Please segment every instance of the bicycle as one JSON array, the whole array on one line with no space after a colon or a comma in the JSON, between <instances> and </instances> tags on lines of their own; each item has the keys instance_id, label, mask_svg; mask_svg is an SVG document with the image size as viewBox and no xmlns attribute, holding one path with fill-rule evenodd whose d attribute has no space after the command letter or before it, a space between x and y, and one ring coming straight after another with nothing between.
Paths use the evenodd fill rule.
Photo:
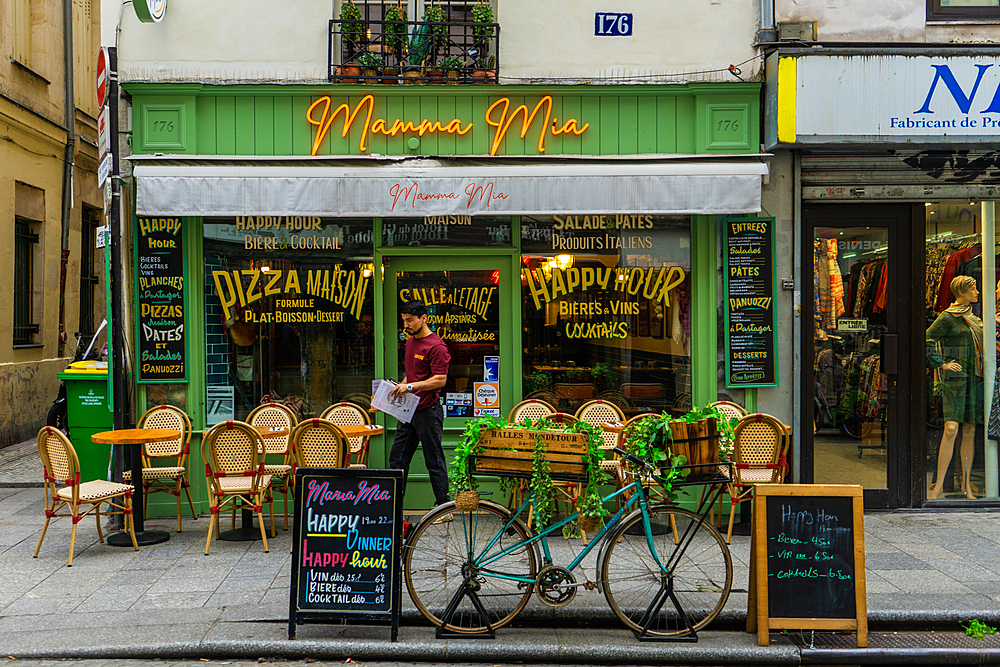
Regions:
<instances>
[{"instance_id":1,"label":"bicycle","mask_svg":"<svg viewBox=\"0 0 1000 667\"><path fill-rule=\"evenodd\" d=\"M712 485L694 513L668 503L648 505L646 484L657 471L650 463L616 448L616 452L635 466L630 483L602 499L605 503L623 496L622 506L566 568L553 563L547 537L578 518L578 511L534 534L519 519L532 501L530 492L516 511L483 499L475 512L460 512L452 502L440 505L425 515L403 544L404 577L413 603L437 629L437 637L495 636L493 631L509 623L524 609L534 591L547 606L569 605L581 585L572 573L598 544L596 581L615 615L641 639L668 639L697 641L697 632L717 616L726 603L732 586L732 559L724 539L706 517L731 477L731 464L684 465L684 469L709 471L709 480L672 482L674 486ZM720 471L720 466L730 466L728 480Z\"/></svg>"}]
</instances>

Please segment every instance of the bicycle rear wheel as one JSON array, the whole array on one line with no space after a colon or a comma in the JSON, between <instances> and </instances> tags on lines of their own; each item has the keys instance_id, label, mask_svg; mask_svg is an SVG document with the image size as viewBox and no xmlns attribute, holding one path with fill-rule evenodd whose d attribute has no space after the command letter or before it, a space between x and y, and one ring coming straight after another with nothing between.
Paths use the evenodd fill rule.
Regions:
<instances>
[{"instance_id":1,"label":"bicycle rear wheel","mask_svg":"<svg viewBox=\"0 0 1000 667\"><path fill-rule=\"evenodd\" d=\"M503 576L534 579L539 568L535 548L525 543L531 534L518 519L505 528L512 515L505 507L482 500L476 512L458 512L453 502L441 505L425 516L402 548L405 579L411 598L420 612L436 626L441 626L447 607L466 579L484 608L486 616L482 616L468 597L463 597L446 628L454 632L475 633L485 631L487 622L495 629L507 624L524 608L533 593L533 583L513 581ZM509 549L510 553L491 559Z\"/></svg>"},{"instance_id":2,"label":"bicycle rear wheel","mask_svg":"<svg viewBox=\"0 0 1000 667\"><path fill-rule=\"evenodd\" d=\"M713 620L724 607L731 589L733 571L730 553L721 535L708 521L701 522L700 515L683 509L661 506L650 508L649 515L653 534L648 537L658 560L653 558L643 527L641 512L636 512L624 519L609 537L602 563L601 577L606 599L614 612L631 629L640 633L645 625L647 635L655 637L683 636L690 633L667 594L671 589L696 632Z\"/></svg>"}]
</instances>

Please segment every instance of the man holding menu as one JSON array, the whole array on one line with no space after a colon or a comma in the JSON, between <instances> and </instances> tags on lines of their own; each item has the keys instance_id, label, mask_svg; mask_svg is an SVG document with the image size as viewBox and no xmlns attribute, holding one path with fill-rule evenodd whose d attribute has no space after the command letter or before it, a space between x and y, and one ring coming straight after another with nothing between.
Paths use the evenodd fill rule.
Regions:
<instances>
[{"instance_id":1,"label":"man holding menu","mask_svg":"<svg viewBox=\"0 0 1000 667\"><path fill-rule=\"evenodd\" d=\"M422 442L424 459L437 505L449 501L447 467L442 448L443 422L443 410L439 400L440 388L446 384L451 356L446 345L437 334L431 332L427 324L427 307L421 300L410 300L400 308L403 327L409 337L405 342L404 376L389 396L398 400L411 391L419 397L419 403L410 423L399 422L389 457L389 467L404 470L404 494L409 467L418 445Z\"/></svg>"}]
</instances>

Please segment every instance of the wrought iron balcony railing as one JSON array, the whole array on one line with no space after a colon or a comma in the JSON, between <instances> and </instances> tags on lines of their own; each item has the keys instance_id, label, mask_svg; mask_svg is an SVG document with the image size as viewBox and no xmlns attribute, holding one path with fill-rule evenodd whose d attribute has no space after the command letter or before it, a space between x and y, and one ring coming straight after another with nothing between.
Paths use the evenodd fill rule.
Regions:
<instances>
[{"instance_id":1,"label":"wrought iron balcony railing","mask_svg":"<svg viewBox=\"0 0 1000 667\"><path fill-rule=\"evenodd\" d=\"M328 80L338 83L392 84L403 83L494 83L498 81L499 65L499 24L495 23L370 20L330 20Z\"/></svg>"}]
</instances>

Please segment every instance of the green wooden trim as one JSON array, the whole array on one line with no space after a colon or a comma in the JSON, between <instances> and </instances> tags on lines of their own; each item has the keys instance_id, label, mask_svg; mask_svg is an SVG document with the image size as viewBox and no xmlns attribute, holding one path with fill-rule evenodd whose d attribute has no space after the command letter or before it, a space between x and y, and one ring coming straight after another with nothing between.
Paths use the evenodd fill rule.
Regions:
<instances>
[{"instance_id":1,"label":"green wooden trim","mask_svg":"<svg viewBox=\"0 0 1000 667\"><path fill-rule=\"evenodd\" d=\"M187 228L193 241L188 244L186 259L190 266L201 268L196 279L188 282L189 308L189 314L193 312L195 316L191 317L187 326L192 340L200 343L189 348L189 357L191 361L190 383L188 387L187 402L187 411L195 429L205 429L205 395L207 359L205 310L203 217L187 217L183 223Z\"/></svg>"},{"instance_id":2,"label":"green wooden trim","mask_svg":"<svg viewBox=\"0 0 1000 667\"><path fill-rule=\"evenodd\" d=\"M692 378L692 406L706 406L718 399L717 362L717 273L718 269L716 237L717 233L715 216L705 215L693 215L691 222L691 261L692 301L691 348Z\"/></svg>"},{"instance_id":3,"label":"green wooden trim","mask_svg":"<svg viewBox=\"0 0 1000 667\"><path fill-rule=\"evenodd\" d=\"M756 388L746 388L744 395L745 409L750 413L754 413L758 411L757 402L758 397Z\"/></svg>"},{"instance_id":4,"label":"green wooden trim","mask_svg":"<svg viewBox=\"0 0 1000 667\"><path fill-rule=\"evenodd\" d=\"M369 93L375 100L372 122L380 118L391 124L396 119L417 123L426 118L446 125L453 117L473 126L465 135L429 132L419 138L414 131L392 137L369 133L365 152L359 148L365 114L361 114L345 138L332 126L319 146L318 155L380 154L385 155L489 155L495 131L485 120L489 105L504 97L509 98L508 120L521 103L532 109L547 95L552 97L551 117L561 123L571 118L591 125L582 135L545 133L544 152L537 147L542 124L537 117L524 139L520 135L520 119L509 129L495 155L620 155L658 153L757 153L759 145L760 82L664 84L660 85L596 86L473 85L461 86L276 85L272 84L203 85L132 83L123 86L133 96L136 154L269 155L310 155L317 128L305 118L309 105L325 96L331 97L331 111L343 102L354 108ZM409 141L418 138L418 147L409 149ZM496 120L503 108L497 107L491 115ZM313 117L319 121L323 109L318 107Z\"/></svg>"}]
</instances>

